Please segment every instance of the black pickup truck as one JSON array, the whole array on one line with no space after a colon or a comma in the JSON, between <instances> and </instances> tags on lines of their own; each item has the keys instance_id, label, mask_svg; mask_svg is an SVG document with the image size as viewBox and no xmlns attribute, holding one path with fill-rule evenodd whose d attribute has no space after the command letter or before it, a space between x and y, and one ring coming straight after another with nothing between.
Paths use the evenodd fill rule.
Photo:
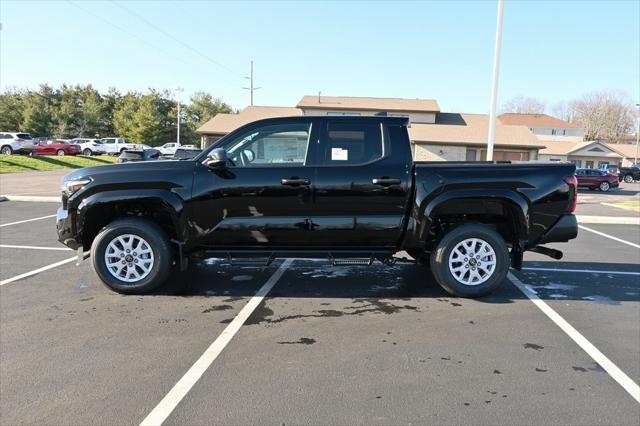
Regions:
<instances>
[{"instance_id":1,"label":"black pickup truck","mask_svg":"<svg viewBox=\"0 0 640 426\"><path fill-rule=\"evenodd\" d=\"M192 257L248 258L270 260L283 257L310 258L326 257L335 264L394 263L398 251L405 251L420 264L430 268L436 281L451 294L469 297L481 296L497 288L504 280L510 266L521 268L524 250L532 250L560 259L563 253L540 244L567 241L577 236L575 167L569 163L449 162L414 162L405 117L318 117L305 116L268 119L250 123L228 134L192 160L132 163L81 169L64 176L62 184L62 205L57 214L57 229L60 242L79 252L79 257L89 250L97 274L108 287L120 293L147 293L162 285L173 268L184 270Z\"/></svg>"}]
</instances>

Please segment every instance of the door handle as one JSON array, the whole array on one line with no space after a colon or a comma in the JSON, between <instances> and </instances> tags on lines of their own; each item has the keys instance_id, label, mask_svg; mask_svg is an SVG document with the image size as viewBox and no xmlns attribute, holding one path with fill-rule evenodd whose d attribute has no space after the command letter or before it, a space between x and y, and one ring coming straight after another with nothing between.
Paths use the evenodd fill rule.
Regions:
<instances>
[{"instance_id":1,"label":"door handle","mask_svg":"<svg viewBox=\"0 0 640 426\"><path fill-rule=\"evenodd\" d=\"M375 185L386 186L395 185L399 185L401 184L401 180L396 178L391 178L384 177L380 178L373 178L371 182Z\"/></svg>"},{"instance_id":2,"label":"door handle","mask_svg":"<svg viewBox=\"0 0 640 426\"><path fill-rule=\"evenodd\" d=\"M281 184L287 186L307 186L311 183L309 179L305 178L302 178L293 177L289 178L285 178L281 180Z\"/></svg>"}]
</instances>

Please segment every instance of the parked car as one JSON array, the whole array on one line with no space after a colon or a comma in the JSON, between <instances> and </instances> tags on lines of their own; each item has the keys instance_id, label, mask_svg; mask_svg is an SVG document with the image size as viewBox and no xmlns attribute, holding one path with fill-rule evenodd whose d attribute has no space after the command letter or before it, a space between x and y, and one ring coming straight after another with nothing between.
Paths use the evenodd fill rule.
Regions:
<instances>
[{"instance_id":1,"label":"parked car","mask_svg":"<svg viewBox=\"0 0 640 426\"><path fill-rule=\"evenodd\" d=\"M151 148L152 149L136 150L126 150L122 152L116 161L118 164L130 162L146 161L159 160L161 156L161 152L159 150Z\"/></svg>"},{"instance_id":2,"label":"parked car","mask_svg":"<svg viewBox=\"0 0 640 426\"><path fill-rule=\"evenodd\" d=\"M201 151L202 153L202 149L196 148L195 149L191 148L186 149L182 148L178 148L172 158L175 160L179 160L192 159L196 157Z\"/></svg>"},{"instance_id":3,"label":"parked car","mask_svg":"<svg viewBox=\"0 0 640 426\"><path fill-rule=\"evenodd\" d=\"M541 164L500 162L413 162L406 117L364 117L301 116L273 118L247 124L230 133L192 160L140 162L123 166L108 165L77 170L63 177L62 207L57 212L57 229L59 241L81 254L90 249L95 271L109 288L122 293L148 293L162 285L173 266L185 270L189 257L261 258L268 265L275 257L326 257L336 265L368 265L377 260L389 265L397 261L393 254L402 250L429 265L434 278L448 293L473 298L491 292L502 284L511 266L520 270L527 249L559 259L563 253L540 244L569 241L577 236L575 165L568 163Z\"/></svg>"},{"instance_id":4,"label":"parked car","mask_svg":"<svg viewBox=\"0 0 640 426\"><path fill-rule=\"evenodd\" d=\"M595 169L576 169L576 175L579 187L586 187L592 190L599 189L604 192L609 191L610 188L615 188L619 186L619 179L617 175L614 175L604 171Z\"/></svg>"},{"instance_id":5,"label":"parked car","mask_svg":"<svg viewBox=\"0 0 640 426\"><path fill-rule=\"evenodd\" d=\"M198 150L199 148L192 144L180 145L174 142L170 142L172 143L167 143L158 148L162 153L162 155L167 156L174 156L177 149L190 150Z\"/></svg>"},{"instance_id":6,"label":"parked car","mask_svg":"<svg viewBox=\"0 0 640 426\"><path fill-rule=\"evenodd\" d=\"M75 155L80 154L81 150L80 146L75 144L70 143L68 140L59 139L55 139L40 143L35 146L35 155L56 155L60 156L69 155Z\"/></svg>"},{"instance_id":7,"label":"parked car","mask_svg":"<svg viewBox=\"0 0 640 426\"><path fill-rule=\"evenodd\" d=\"M620 181L623 181L627 183L631 183L635 180L640 180L640 168L635 166L627 167L621 167L617 165L608 164L600 167L600 171L605 171L611 174L617 175Z\"/></svg>"},{"instance_id":8,"label":"parked car","mask_svg":"<svg viewBox=\"0 0 640 426\"><path fill-rule=\"evenodd\" d=\"M106 154L107 151L101 139L76 138L69 141L73 144L80 146L82 155L89 156Z\"/></svg>"},{"instance_id":9,"label":"parked car","mask_svg":"<svg viewBox=\"0 0 640 426\"><path fill-rule=\"evenodd\" d=\"M139 149L137 144L132 143L123 138L109 137L101 139L107 154L116 155L120 154L125 150L135 150Z\"/></svg>"},{"instance_id":10,"label":"parked car","mask_svg":"<svg viewBox=\"0 0 640 426\"><path fill-rule=\"evenodd\" d=\"M32 138L29 133L4 132L0 132L0 153L4 155L21 154L25 154L29 155L33 154L35 147Z\"/></svg>"}]
</instances>

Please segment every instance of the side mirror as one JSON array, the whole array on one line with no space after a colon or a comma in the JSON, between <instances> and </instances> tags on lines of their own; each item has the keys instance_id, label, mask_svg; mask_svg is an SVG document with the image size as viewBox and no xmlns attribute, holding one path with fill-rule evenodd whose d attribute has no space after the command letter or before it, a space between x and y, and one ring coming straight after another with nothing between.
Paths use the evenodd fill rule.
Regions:
<instances>
[{"instance_id":1,"label":"side mirror","mask_svg":"<svg viewBox=\"0 0 640 426\"><path fill-rule=\"evenodd\" d=\"M225 167L228 160L227 152L222 148L215 148L208 154L207 159L205 163L207 167L214 168L221 168Z\"/></svg>"}]
</instances>

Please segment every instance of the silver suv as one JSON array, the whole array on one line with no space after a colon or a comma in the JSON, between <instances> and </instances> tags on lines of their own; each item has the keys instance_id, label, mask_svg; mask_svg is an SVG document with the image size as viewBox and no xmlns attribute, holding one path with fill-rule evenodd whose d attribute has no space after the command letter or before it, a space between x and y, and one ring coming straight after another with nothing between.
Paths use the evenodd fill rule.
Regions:
<instances>
[{"instance_id":1,"label":"silver suv","mask_svg":"<svg viewBox=\"0 0 640 426\"><path fill-rule=\"evenodd\" d=\"M35 148L31 135L27 133L7 132L0 132L0 153L4 155L21 154L33 155Z\"/></svg>"}]
</instances>

